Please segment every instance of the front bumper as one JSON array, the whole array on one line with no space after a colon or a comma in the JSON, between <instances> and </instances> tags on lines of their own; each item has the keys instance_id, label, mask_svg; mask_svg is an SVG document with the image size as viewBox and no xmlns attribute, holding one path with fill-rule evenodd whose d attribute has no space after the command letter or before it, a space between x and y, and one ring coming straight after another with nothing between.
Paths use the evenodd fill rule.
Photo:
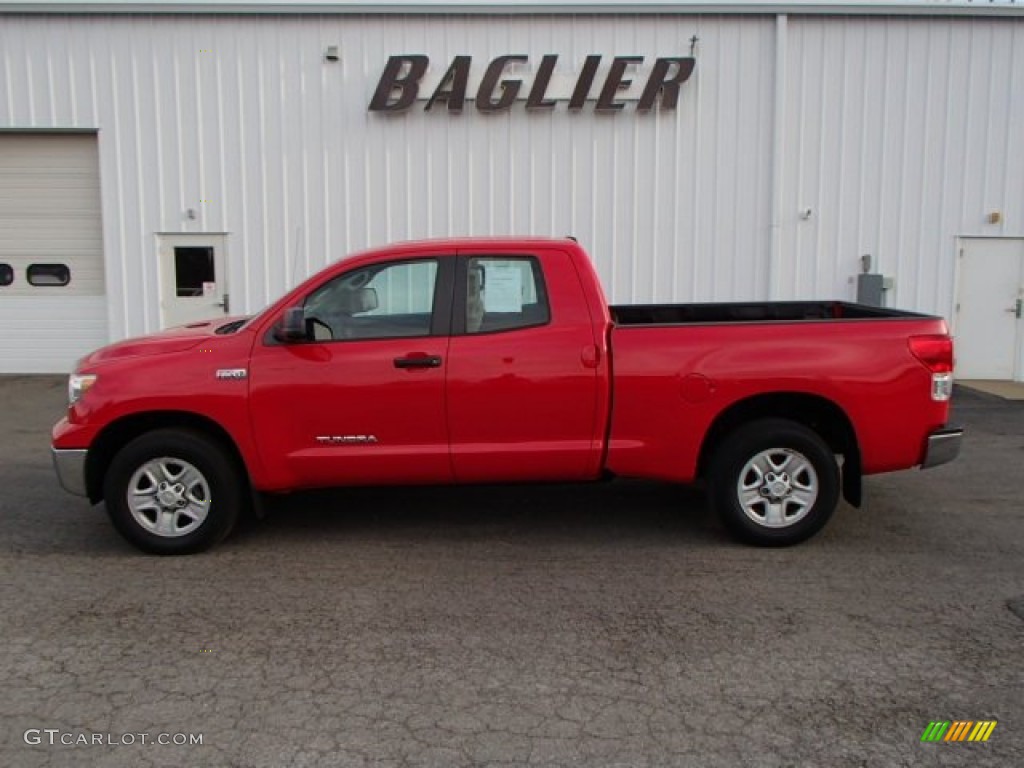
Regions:
<instances>
[{"instance_id":1,"label":"front bumper","mask_svg":"<svg viewBox=\"0 0 1024 768\"><path fill-rule=\"evenodd\" d=\"M962 441L963 429L959 427L951 427L947 426L933 432L928 437L923 461L921 467L925 469L937 466L951 461L958 456Z\"/></svg>"},{"instance_id":2,"label":"front bumper","mask_svg":"<svg viewBox=\"0 0 1024 768\"><path fill-rule=\"evenodd\" d=\"M55 470L61 485L67 492L81 496L87 496L85 468L87 449L62 449L52 448L52 458Z\"/></svg>"}]
</instances>

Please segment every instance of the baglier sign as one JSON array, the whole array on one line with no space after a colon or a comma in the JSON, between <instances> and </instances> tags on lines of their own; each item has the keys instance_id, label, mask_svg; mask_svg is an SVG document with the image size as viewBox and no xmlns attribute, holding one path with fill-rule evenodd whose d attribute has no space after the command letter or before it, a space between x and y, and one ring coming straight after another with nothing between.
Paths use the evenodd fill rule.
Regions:
<instances>
[{"instance_id":1,"label":"baglier sign","mask_svg":"<svg viewBox=\"0 0 1024 768\"><path fill-rule=\"evenodd\" d=\"M695 66L694 57L657 57L643 78L645 56L616 56L603 68L601 55L588 55L577 72L570 75L555 72L558 54L544 55L530 77L513 76L531 65L528 55L500 55L491 60L481 76L474 72L471 55L456 55L439 80L428 75L430 60L426 54L389 56L368 108L372 112L402 112L418 101L425 101L424 111L441 108L460 113L471 99L477 110L483 112L499 112L510 109L518 101L524 101L527 110L550 110L563 100L572 111L582 110L590 100L596 112L615 112L623 109L627 101L635 101L637 112L648 112L660 101L660 110L673 110L677 105L681 86L690 78Z\"/></svg>"}]
</instances>

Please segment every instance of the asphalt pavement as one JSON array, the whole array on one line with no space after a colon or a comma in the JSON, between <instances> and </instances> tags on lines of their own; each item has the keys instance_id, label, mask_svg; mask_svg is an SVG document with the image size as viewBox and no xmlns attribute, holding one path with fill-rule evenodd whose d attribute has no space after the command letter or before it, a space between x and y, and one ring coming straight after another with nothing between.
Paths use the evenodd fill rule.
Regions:
<instances>
[{"instance_id":1,"label":"asphalt pavement","mask_svg":"<svg viewBox=\"0 0 1024 768\"><path fill-rule=\"evenodd\" d=\"M53 377L0 377L0 766L36 766L440 766L1024 766L1024 617L1024 551L1024 404L958 391L955 417L970 429L962 457L950 466L868 478L866 508L841 507L821 536L794 548L766 551L735 544L723 533L698 492L646 482L462 489L367 489L299 494L273 504L268 520L248 522L216 550L191 558L142 556L116 535L103 510L60 490L50 466L47 434L64 408L64 380ZM988 741L922 743L921 735L932 721L997 721Z\"/></svg>"}]
</instances>

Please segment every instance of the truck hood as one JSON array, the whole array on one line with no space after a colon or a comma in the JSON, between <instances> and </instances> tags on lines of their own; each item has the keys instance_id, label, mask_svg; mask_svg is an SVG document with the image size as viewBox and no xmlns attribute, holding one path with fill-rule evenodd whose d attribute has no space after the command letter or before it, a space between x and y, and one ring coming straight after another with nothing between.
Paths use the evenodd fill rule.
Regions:
<instances>
[{"instance_id":1,"label":"truck hood","mask_svg":"<svg viewBox=\"0 0 1024 768\"><path fill-rule=\"evenodd\" d=\"M185 351L194 347L215 334L216 329L234 321L245 319L243 315L192 323L168 329L154 334L126 339L101 348L91 353L80 361L78 368L83 369L96 364L112 360L134 357L155 355Z\"/></svg>"}]
</instances>

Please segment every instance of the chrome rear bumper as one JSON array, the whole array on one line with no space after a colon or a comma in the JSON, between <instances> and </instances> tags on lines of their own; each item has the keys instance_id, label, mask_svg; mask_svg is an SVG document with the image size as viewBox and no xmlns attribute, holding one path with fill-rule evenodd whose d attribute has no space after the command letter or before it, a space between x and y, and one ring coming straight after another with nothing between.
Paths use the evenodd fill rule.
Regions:
<instances>
[{"instance_id":1,"label":"chrome rear bumper","mask_svg":"<svg viewBox=\"0 0 1024 768\"><path fill-rule=\"evenodd\" d=\"M958 456L962 441L963 429L958 427L945 427L931 433L928 438L924 457L921 467L925 469L937 466L951 461Z\"/></svg>"},{"instance_id":2,"label":"chrome rear bumper","mask_svg":"<svg viewBox=\"0 0 1024 768\"><path fill-rule=\"evenodd\" d=\"M61 486L68 492L80 496L87 496L87 492L85 476L86 449L61 449L51 448L53 464Z\"/></svg>"}]
</instances>

